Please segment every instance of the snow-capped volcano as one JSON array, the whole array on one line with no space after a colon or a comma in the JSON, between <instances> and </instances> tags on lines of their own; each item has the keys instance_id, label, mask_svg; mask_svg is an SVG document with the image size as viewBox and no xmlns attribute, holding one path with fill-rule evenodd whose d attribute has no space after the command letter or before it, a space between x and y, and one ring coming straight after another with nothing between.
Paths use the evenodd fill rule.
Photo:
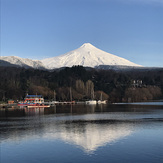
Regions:
<instances>
[{"instance_id":1,"label":"snow-capped volcano","mask_svg":"<svg viewBox=\"0 0 163 163\"><path fill-rule=\"evenodd\" d=\"M98 67L107 65L112 66L124 66L141 67L141 66L129 61L125 59L112 54L108 53L97 48L89 43L85 43L80 47L79 48L59 56L45 59L41 60L34 60L22 58L14 56L1 56L0 59L1 66L15 66L28 68L43 69L52 69L64 67L71 67L75 65L80 65L86 67Z\"/></svg>"},{"instance_id":2,"label":"snow-capped volcano","mask_svg":"<svg viewBox=\"0 0 163 163\"><path fill-rule=\"evenodd\" d=\"M97 48L89 43L85 43L80 47L79 48L64 54L59 56L45 59L41 60L44 66L49 69L64 67L71 67L75 65L81 65L85 67L93 67L101 65L117 65L130 66L134 66L138 67L141 65L138 65L125 59L112 54L108 53Z\"/></svg>"}]
</instances>

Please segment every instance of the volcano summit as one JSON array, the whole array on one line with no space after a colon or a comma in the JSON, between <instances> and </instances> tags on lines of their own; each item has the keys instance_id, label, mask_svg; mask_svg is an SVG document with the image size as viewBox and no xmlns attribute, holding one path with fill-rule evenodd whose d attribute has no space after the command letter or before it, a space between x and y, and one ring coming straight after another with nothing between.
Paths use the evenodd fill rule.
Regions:
<instances>
[{"instance_id":1,"label":"volcano summit","mask_svg":"<svg viewBox=\"0 0 163 163\"><path fill-rule=\"evenodd\" d=\"M140 67L140 65L136 64L125 59L112 54L108 53L97 48L91 44L89 43L84 43L82 46L77 49L74 50L59 56L45 59L41 60L44 66L49 69L64 67L71 67L75 65L80 65L86 67L95 67L101 65L112 65L131 66Z\"/></svg>"}]
</instances>

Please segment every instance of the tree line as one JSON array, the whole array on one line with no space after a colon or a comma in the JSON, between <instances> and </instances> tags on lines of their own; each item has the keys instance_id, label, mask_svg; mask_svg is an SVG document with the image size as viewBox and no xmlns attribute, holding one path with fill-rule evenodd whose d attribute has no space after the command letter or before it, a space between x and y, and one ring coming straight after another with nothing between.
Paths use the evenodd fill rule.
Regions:
<instances>
[{"instance_id":1,"label":"tree line","mask_svg":"<svg viewBox=\"0 0 163 163\"><path fill-rule=\"evenodd\" d=\"M163 69L139 70L124 71L104 70L98 70L91 68L87 69L81 66L74 66L70 68L63 68L59 70L55 70L49 71L44 70L30 69L11 67L0 67L0 101L7 101L8 99L19 100L23 100L26 94L42 94L46 100L53 100L68 101L73 99L78 101L90 99L95 98L93 99L99 100L102 94L103 99L112 102L119 102L144 101L149 100L158 99L162 98L163 94ZM134 85L134 81L142 81L141 84Z\"/></svg>"}]
</instances>

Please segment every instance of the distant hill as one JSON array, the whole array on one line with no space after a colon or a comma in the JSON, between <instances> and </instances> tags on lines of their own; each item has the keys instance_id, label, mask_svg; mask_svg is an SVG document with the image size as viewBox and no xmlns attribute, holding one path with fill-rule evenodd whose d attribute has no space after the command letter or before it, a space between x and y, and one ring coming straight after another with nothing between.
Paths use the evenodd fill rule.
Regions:
<instances>
[{"instance_id":1,"label":"distant hill","mask_svg":"<svg viewBox=\"0 0 163 163\"><path fill-rule=\"evenodd\" d=\"M21 67L18 65L12 64L9 62L2 60L0 60L0 66L7 67Z\"/></svg>"},{"instance_id":2,"label":"distant hill","mask_svg":"<svg viewBox=\"0 0 163 163\"><path fill-rule=\"evenodd\" d=\"M29 59L26 59L14 56L1 56L0 59L0 66L3 66L8 67L6 66L15 67L21 67L28 68L41 69L45 69L45 68L41 61L37 61Z\"/></svg>"}]
</instances>

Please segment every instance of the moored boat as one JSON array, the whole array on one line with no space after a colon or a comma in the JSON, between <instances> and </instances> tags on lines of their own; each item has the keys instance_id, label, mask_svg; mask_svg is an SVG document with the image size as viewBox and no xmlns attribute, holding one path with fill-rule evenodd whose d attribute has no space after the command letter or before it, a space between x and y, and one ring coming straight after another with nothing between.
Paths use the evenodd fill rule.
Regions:
<instances>
[{"instance_id":1,"label":"moored boat","mask_svg":"<svg viewBox=\"0 0 163 163\"><path fill-rule=\"evenodd\" d=\"M95 105L98 103L96 102L98 101L94 100L94 88L92 88L91 93L91 100L89 100L85 102L86 104Z\"/></svg>"},{"instance_id":2,"label":"moored boat","mask_svg":"<svg viewBox=\"0 0 163 163\"><path fill-rule=\"evenodd\" d=\"M93 105L97 104L97 101L95 100L91 100L84 102L87 104L91 104L89 105L93 104Z\"/></svg>"},{"instance_id":3,"label":"moored boat","mask_svg":"<svg viewBox=\"0 0 163 163\"><path fill-rule=\"evenodd\" d=\"M98 100L97 103L100 104L107 104L107 100Z\"/></svg>"},{"instance_id":4,"label":"moored boat","mask_svg":"<svg viewBox=\"0 0 163 163\"><path fill-rule=\"evenodd\" d=\"M18 106L34 106L32 107L36 106L38 107L39 106L44 106L44 97L43 99L42 95L27 95L24 100L24 102L20 102L19 101Z\"/></svg>"},{"instance_id":5,"label":"moored boat","mask_svg":"<svg viewBox=\"0 0 163 163\"><path fill-rule=\"evenodd\" d=\"M107 102L107 100L102 100L102 92L101 95L100 100L97 101L98 104L106 104Z\"/></svg>"}]
</instances>

